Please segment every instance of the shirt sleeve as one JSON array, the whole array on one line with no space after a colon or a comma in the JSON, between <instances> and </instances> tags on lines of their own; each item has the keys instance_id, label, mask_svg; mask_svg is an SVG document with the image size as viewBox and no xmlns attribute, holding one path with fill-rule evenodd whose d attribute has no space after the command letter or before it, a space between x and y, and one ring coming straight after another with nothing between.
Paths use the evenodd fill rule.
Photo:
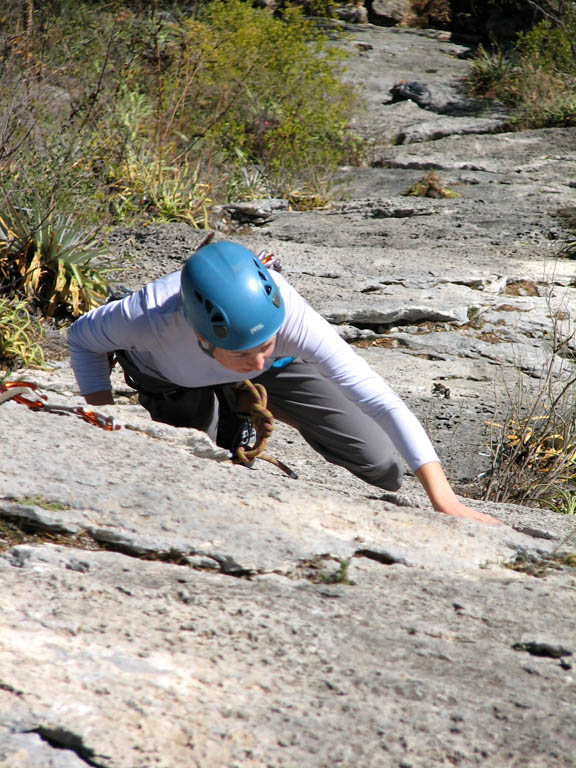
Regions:
<instances>
[{"instance_id":1,"label":"shirt sleeve","mask_svg":"<svg viewBox=\"0 0 576 768\"><path fill-rule=\"evenodd\" d=\"M110 372L107 354L116 350L145 349L150 348L151 327L142 305L144 297L138 292L121 300L104 305L83 315L73 323L68 332L68 343L71 363L80 391L84 395L99 391L111 389Z\"/></svg>"},{"instance_id":2,"label":"shirt sleeve","mask_svg":"<svg viewBox=\"0 0 576 768\"><path fill-rule=\"evenodd\" d=\"M286 307L286 319L280 331L280 353L295 355L318 366L323 375L335 382L349 399L375 420L385 431L412 471L416 471L422 465L439 459L425 430L416 417L403 401L375 371L339 336L331 325L314 310L307 303L282 277L276 276Z\"/></svg>"}]
</instances>

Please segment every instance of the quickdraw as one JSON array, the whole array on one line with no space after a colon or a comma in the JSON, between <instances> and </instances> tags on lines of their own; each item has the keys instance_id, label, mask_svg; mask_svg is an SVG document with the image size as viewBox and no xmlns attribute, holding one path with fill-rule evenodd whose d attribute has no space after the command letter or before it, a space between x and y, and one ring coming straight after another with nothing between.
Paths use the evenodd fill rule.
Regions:
<instances>
[{"instance_id":1,"label":"quickdraw","mask_svg":"<svg viewBox=\"0 0 576 768\"><path fill-rule=\"evenodd\" d=\"M246 379L237 389L250 395L251 401L249 410L256 434L256 439L253 446L243 447L237 447L234 462L250 467L254 460L259 458L275 465L292 479L297 479L297 474L285 464L277 459L264 453L267 441L274 429L274 416L267 407L267 391L263 385Z\"/></svg>"},{"instance_id":2,"label":"quickdraw","mask_svg":"<svg viewBox=\"0 0 576 768\"><path fill-rule=\"evenodd\" d=\"M80 406L53 405L48 403L46 395L36 392L37 387L36 383L25 381L16 381L0 383L0 404L11 399L18 403L22 404L33 410L55 413L69 413L77 416L88 423L108 431L120 430L120 426L115 424L113 418ZM35 399L29 396L30 392L34 393Z\"/></svg>"}]
</instances>

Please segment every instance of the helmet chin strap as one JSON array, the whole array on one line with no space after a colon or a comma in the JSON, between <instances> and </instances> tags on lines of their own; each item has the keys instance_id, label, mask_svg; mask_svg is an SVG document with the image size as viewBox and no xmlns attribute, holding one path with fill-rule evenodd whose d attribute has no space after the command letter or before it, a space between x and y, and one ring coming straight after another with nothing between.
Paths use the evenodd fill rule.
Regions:
<instances>
[{"instance_id":1,"label":"helmet chin strap","mask_svg":"<svg viewBox=\"0 0 576 768\"><path fill-rule=\"evenodd\" d=\"M214 352L215 347L207 342L198 338L198 345L201 350L210 358L214 359L213 350Z\"/></svg>"}]
</instances>

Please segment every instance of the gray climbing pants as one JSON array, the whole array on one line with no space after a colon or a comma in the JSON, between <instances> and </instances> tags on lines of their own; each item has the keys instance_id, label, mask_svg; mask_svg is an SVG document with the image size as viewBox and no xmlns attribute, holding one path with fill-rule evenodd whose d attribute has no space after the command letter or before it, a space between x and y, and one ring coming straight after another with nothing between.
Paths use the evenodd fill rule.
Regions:
<instances>
[{"instance_id":1,"label":"gray climbing pants","mask_svg":"<svg viewBox=\"0 0 576 768\"><path fill-rule=\"evenodd\" d=\"M307 443L330 463L344 467L357 477L374 486L391 491L399 490L402 480L403 464L388 436L380 426L344 395L336 385L320 373L314 364L296 360L281 368L272 368L252 380L262 384L268 392L268 407L279 421L284 421L297 429ZM209 432L213 425L216 405L215 387L188 389L180 388L141 373L125 353L121 352L116 355L125 372L127 382L139 391L139 401L149 412L153 420L181 427L191 427Z\"/></svg>"}]
</instances>

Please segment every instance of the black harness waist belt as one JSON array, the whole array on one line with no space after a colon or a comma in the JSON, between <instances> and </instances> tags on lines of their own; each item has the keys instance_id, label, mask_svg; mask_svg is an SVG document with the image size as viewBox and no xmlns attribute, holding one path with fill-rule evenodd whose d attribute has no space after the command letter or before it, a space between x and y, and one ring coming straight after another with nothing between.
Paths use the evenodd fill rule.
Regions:
<instances>
[{"instance_id":1,"label":"black harness waist belt","mask_svg":"<svg viewBox=\"0 0 576 768\"><path fill-rule=\"evenodd\" d=\"M121 365L127 385L144 395L153 399L160 400L168 399L171 400L179 399L184 393L189 392L192 388L181 387L169 382L148 375L139 370L124 350L116 350L113 354L113 358Z\"/></svg>"}]
</instances>

